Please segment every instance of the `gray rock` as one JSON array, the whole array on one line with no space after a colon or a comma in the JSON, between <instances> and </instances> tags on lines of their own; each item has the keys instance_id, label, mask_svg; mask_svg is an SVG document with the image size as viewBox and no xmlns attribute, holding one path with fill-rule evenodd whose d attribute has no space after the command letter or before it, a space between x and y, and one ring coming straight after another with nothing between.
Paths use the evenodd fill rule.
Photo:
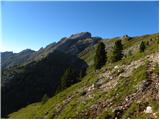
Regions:
<instances>
[{"instance_id":1,"label":"gray rock","mask_svg":"<svg viewBox=\"0 0 160 120\"><path fill-rule=\"evenodd\" d=\"M82 32L80 33L71 35L69 38L70 39L84 39L91 38L91 33L87 32Z\"/></svg>"}]
</instances>

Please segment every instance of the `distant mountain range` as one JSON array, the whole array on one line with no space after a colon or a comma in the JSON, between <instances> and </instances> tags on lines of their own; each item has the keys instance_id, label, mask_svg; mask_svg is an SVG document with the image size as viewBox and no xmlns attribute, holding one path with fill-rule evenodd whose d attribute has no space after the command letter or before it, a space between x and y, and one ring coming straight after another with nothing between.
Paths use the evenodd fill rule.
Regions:
<instances>
[{"instance_id":1,"label":"distant mountain range","mask_svg":"<svg viewBox=\"0 0 160 120\"><path fill-rule=\"evenodd\" d=\"M25 64L34 61L38 61L45 57L50 53L51 53L55 50L57 50L68 54L75 55L79 53L85 49L86 48L90 46L95 45L98 41L102 39L103 38L97 37L93 37L92 38L91 33L87 32L81 32L83 33L74 34L67 38L66 37L61 39L60 41L56 43L52 43L44 48L39 49L41 50L35 51L28 49L24 50L19 53L7 52L3 52L1 53L2 63L2 69L8 68L16 65Z\"/></svg>"},{"instance_id":2,"label":"distant mountain range","mask_svg":"<svg viewBox=\"0 0 160 120\"><path fill-rule=\"evenodd\" d=\"M84 74L88 65L82 60L78 58L78 54L86 48L95 45L99 41L102 39L99 37L91 37L91 33L87 32L81 32L83 33L75 34L72 35L68 38L63 38L58 42L49 44L46 48L42 48L38 51L34 51L29 49L23 50L23 51L19 53L7 52L1 52L2 62L2 105L2 115L5 115L9 113L7 112L13 112L13 111L30 103L40 100L43 96L45 93L49 96L53 96L59 88L58 87L60 83L59 79L67 68L72 67L76 72L78 78L80 72L83 71Z\"/></svg>"}]
</instances>

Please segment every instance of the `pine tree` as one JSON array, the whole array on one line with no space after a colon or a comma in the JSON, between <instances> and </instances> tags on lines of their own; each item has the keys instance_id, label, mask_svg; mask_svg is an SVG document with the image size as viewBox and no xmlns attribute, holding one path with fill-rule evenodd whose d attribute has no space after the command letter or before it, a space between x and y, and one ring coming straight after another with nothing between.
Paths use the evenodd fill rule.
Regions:
<instances>
[{"instance_id":1,"label":"pine tree","mask_svg":"<svg viewBox=\"0 0 160 120\"><path fill-rule=\"evenodd\" d=\"M41 103L43 104L47 102L49 98L46 93L42 98Z\"/></svg>"},{"instance_id":2,"label":"pine tree","mask_svg":"<svg viewBox=\"0 0 160 120\"><path fill-rule=\"evenodd\" d=\"M115 43L115 44L113 48L112 58L112 62L116 62L122 59L123 57L123 52L122 54L123 50L123 46L121 42L121 40L117 40Z\"/></svg>"},{"instance_id":3,"label":"pine tree","mask_svg":"<svg viewBox=\"0 0 160 120\"><path fill-rule=\"evenodd\" d=\"M149 46L150 44L149 40L148 42L147 40L146 45Z\"/></svg>"},{"instance_id":4,"label":"pine tree","mask_svg":"<svg viewBox=\"0 0 160 120\"><path fill-rule=\"evenodd\" d=\"M140 50L140 52L144 52L144 51L146 47L143 41L142 41L139 48Z\"/></svg>"},{"instance_id":5,"label":"pine tree","mask_svg":"<svg viewBox=\"0 0 160 120\"><path fill-rule=\"evenodd\" d=\"M79 75L79 79L82 79L85 75L85 70L83 68L81 71L80 69Z\"/></svg>"},{"instance_id":6,"label":"pine tree","mask_svg":"<svg viewBox=\"0 0 160 120\"><path fill-rule=\"evenodd\" d=\"M78 82L78 80L76 76L76 74L74 70L70 68L66 69L66 70L61 78L61 88L60 86L61 90L62 90L68 87L77 82Z\"/></svg>"},{"instance_id":7,"label":"pine tree","mask_svg":"<svg viewBox=\"0 0 160 120\"><path fill-rule=\"evenodd\" d=\"M94 60L94 65L95 69L99 69L104 65L105 65L107 58L106 56L105 45L103 42L100 42L98 45L96 52L96 54Z\"/></svg>"}]
</instances>

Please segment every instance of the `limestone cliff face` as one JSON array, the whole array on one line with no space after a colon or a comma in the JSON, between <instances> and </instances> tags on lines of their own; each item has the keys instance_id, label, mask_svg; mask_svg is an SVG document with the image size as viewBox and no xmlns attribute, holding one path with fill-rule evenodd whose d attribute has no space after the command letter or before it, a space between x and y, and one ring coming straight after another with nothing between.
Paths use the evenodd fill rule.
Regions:
<instances>
[{"instance_id":1,"label":"limestone cliff face","mask_svg":"<svg viewBox=\"0 0 160 120\"><path fill-rule=\"evenodd\" d=\"M27 50L24 50L18 53L8 52L2 52L1 55L1 61L2 59L1 65L2 69L3 69L17 65L22 64L26 61L27 61L28 57L29 59L35 51L29 49L25 49Z\"/></svg>"},{"instance_id":2,"label":"limestone cliff face","mask_svg":"<svg viewBox=\"0 0 160 120\"><path fill-rule=\"evenodd\" d=\"M91 33L87 32L82 32L80 33L71 35L70 38L71 39L84 39L91 38Z\"/></svg>"},{"instance_id":3,"label":"limestone cliff face","mask_svg":"<svg viewBox=\"0 0 160 120\"><path fill-rule=\"evenodd\" d=\"M11 67L15 65L26 64L34 61L38 61L48 56L49 53L51 53L56 50L72 55L76 55L82 51L86 48L92 45L94 45L102 38L97 38L96 40L94 36L93 39L91 33L87 32L82 32L80 33L74 34L67 38L66 37L62 38L58 43L54 42L46 46L45 48L41 48L37 51L33 51L28 49L23 51L19 53L7 52L2 52L2 68L6 68Z\"/></svg>"}]
</instances>

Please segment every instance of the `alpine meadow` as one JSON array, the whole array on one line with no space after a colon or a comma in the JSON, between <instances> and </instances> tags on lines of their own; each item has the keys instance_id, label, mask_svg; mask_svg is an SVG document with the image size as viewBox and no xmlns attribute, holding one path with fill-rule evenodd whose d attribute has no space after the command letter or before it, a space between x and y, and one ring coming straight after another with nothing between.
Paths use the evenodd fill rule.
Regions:
<instances>
[{"instance_id":1,"label":"alpine meadow","mask_svg":"<svg viewBox=\"0 0 160 120\"><path fill-rule=\"evenodd\" d=\"M118 1L57 1L28 1L24 2L20 1L1 1L2 13L2 21L3 45L1 51L1 118L10 119L159 119L159 53L158 6L158 1Z\"/></svg>"}]
</instances>

